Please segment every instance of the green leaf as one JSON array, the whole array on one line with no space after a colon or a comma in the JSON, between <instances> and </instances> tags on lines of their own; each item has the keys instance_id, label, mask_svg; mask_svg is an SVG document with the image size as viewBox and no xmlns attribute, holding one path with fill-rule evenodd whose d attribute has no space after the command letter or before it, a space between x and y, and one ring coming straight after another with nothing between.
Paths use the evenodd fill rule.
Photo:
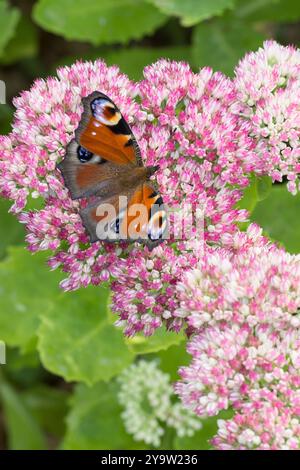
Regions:
<instances>
[{"instance_id":1,"label":"green leaf","mask_svg":"<svg viewBox=\"0 0 300 470\"><path fill-rule=\"evenodd\" d=\"M35 56L37 54L38 46L37 29L33 24L27 17L23 15L20 20L18 24L16 29L15 34L11 40L7 44L0 59L0 63L7 65L11 64L19 60L24 59Z\"/></svg>"},{"instance_id":2,"label":"green leaf","mask_svg":"<svg viewBox=\"0 0 300 470\"><path fill-rule=\"evenodd\" d=\"M42 316L42 322L38 332L39 341L38 347L43 365L52 373L62 376L67 381L82 381L90 385L100 380L107 381L119 373L133 361L134 355L126 346L122 332L108 322L106 313L108 293L107 289L98 287L83 289L76 292L62 293L47 314Z\"/></svg>"},{"instance_id":3,"label":"green leaf","mask_svg":"<svg viewBox=\"0 0 300 470\"><path fill-rule=\"evenodd\" d=\"M19 346L24 350L30 347L35 342L37 328L40 322L39 316L48 310L60 291L58 285L62 275L57 271L51 272L46 263L46 255L41 253L33 255L28 252L22 247L11 247L9 250L9 256L0 263L0 339L12 346Z\"/></svg>"},{"instance_id":4,"label":"green leaf","mask_svg":"<svg viewBox=\"0 0 300 470\"><path fill-rule=\"evenodd\" d=\"M176 436L174 443L174 450L207 450L212 449L210 442L211 440L217 432L218 427L216 422L220 419L230 419L233 415L232 410L223 411L216 417L209 418L202 421L203 426L201 430L197 431L191 438L187 436L183 437Z\"/></svg>"},{"instance_id":5,"label":"green leaf","mask_svg":"<svg viewBox=\"0 0 300 470\"><path fill-rule=\"evenodd\" d=\"M167 17L150 4L141 0L137 1L133 0L88 0L75 0L39 0L34 7L33 16L36 22L43 28L53 33L64 36L68 40L88 41L95 45L99 44L126 43L133 39L139 39L146 35L151 34L159 27L166 22Z\"/></svg>"},{"instance_id":6,"label":"green leaf","mask_svg":"<svg viewBox=\"0 0 300 470\"><path fill-rule=\"evenodd\" d=\"M300 252L300 220L299 216L300 206L300 196L299 192L296 196L291 195L287 190L285 184L280 185L273 185L268 197L262 201L258 203L251 216L251 220L257 222L271 238L283 244L287 250L293 253L297 253Z\"/></svg>"},{"instance_id":7,"label":"green leaf","mask_svg":"<svg viewBox=\"0 0 300 470\"><path fill-rule=\"evenodd\" d=\"M12 204L11 202L4 199L0 198L0 216L1 220L0 231L0 259L4 258L7 252L8 245L18 245L24 242L25 234L23 225L19 223L14 215L8 212Z\"/></svg>"},{"instance_id":8,"label":"green leaf","mask_svg":"<svg viewBox=\"0 0 300 470\"><path fill-rule=\"evenodd\" d=\"M245 188L243 196L241 200L237 204L238 209L246 209L251 213L254 209L259 201L261 201L268 197L272 188L272 181L270 177L266 176L261 177L257 177L254 175L250 175L250 182L249 186Z\"/></svg>"},{"instance_id":9,"label":"green leaf","mask_svg":"<svg viewBox=\"0 0 300 470\"><path fill-rule=\"evenodd\" d=\"M251 23L237 20L228 15L226 18L216 19L210 22L197 25L193 33L193 42L192 51L193 65L200 67L207 66L211 66L214 70L219 70L231 76L232 76L235 67L244 54L250 50L254 50L261 46L265 36L258 31L256 31Z\"/></svg>"},{"instance_id":10,"label":"green leaf","mask_svg":"<svg viewBox=\"0 0 300 470\"><path fill-rule=\"evenodd\" d=\"M0 38L0 55L2 55L5 47L10 40L13 36L15 32L16 27L20 17L20 11L16 8L9 7L8 3L4 0L0 0L0 29L1 33Z\"/></svg>"},{"instance_id":11,"label":"green leaf","mask_svg":"<svg viewBox=\"0 0 300 470\"><path fill-rule=\"evenodd\" d=\"M168 349L170 346L180 344L184 339L184 335L182 332L178 333L172 332L167 331L160 327L151 337L147 337L138 334L133 337L126 340L128 347L136 354L146 354Z\"/></svg>"},{"instance_id":12,"label":"green leaf","mask_svg":"<svg viewBox=\"0 0 300 470\"><path fill-rule=\"evenodd\" d=\"M238 0L237 7L234 12L236 17L250 21L265 22L263 21L278 22L290 22L297 21L300 17L299 0L253 0L249 2L249 0Z\"/></svg>"},{"instance_id":13,"label":"green leaf","mask_svg":"<svg viewBox=\"0 0 300 470\"><path fill-rule=\"evenodd\" d=\"M168 47L159 47L155 48L145 47L140 47L122 48L118 50L103 48L99 48L94 51L90 51L82 56L82 60L95 60L101 58L109 65L116 65L120 67L121 72L125 73L133 80L137 81L143 79L143 71L144 67L162 58L173 60L189 62L191 57L190 51L190 47L186 46L172 46ZM70 65L74 63L79 57L75 56L70 56L64 57L54 64L53 69L53 73L56 73L56 69L61 66Z\"/></svg>"},{"instance_id":14,"label":"green leaf","mask_svg":"<svg viewBox=\"0 0 300 470\"><path fill-rule=\"evenodd\" d=\"M70 402L71 406L71 410L67 418L67 431L63 446L66 450L95 450L108 449L112 450L119 449L136 449L143 448L141 444L135 443L131 437L126 433L121 416L122 409L118 402L117 395L118 389L117 384L113 382L107 383L100 382L90 388L83 385L77 386L73 397Z\"/></svg>"},{"instance_id":15,"label":"green leaf","mask_svg":"<svg viewBox=\"0 0 300 470\"><path fill-rule=\"evenodd\" d=\"M149 0L160 10L169 15L179 16L182 26L192 26L199 22L210 18L217 15L221 15L225 10L234 7L235 0L183 0Z\"/></svg>"},{"instance_id":16,"label":"green leaf","mask_svg":"<svg viewBox=\"0 0 300 470\"><path fill-rule=\"evenodd\" d=\"M42 432L37 423L25 405L19 394L16 393L12 387L1 378L0 387L0 395L4 410L5 421L8 434L8 447L12 450L34 450L45 449L46 446Z\"/></svg>"},{"instance_id":17,"label":"green leaf","mask_svg":"<svg viewBox=\"0 0 300 470\"><path fill-rule=\"evenodd\" d=\"M265 176L257 178L257 192L258 200L261 201L267 198L272 188L272 179L268 176Z\"/></svg>"},{"instance_id":18,"label":"green leaf","mask_svg":"<svg viewBox=\"0 0 300 470\"><path fill-rule=\"evenodd\" d=\"M250 212L254 209L258 201L258 193L257 178L253 175L251 175L250 180L250 185L245 188L242 199L237 203L237 207L240 209L245 209L249 211Z\"/></svg>"},{"instance_id":19,"label":"green leaf","mask_svg":"<svg viewBox=\"0 0 300 470\"><path fill-rule=\"evenodd\" d=\"M182 342L181 344L172 346L166 350L162 350L157 353L156 357L158 357L160 361L160 368L163 372L168 373L170 377L172 382L174 382L180 378L178 373L178 369L183 366L187 366L190 362L190 355L186 351L186 342Z\"/></svg>"},{"instance_id":20,"label":"green leaf","mask_svg":"<svg viewBox=\"0 0 300 470\"><path fill-rule=\"evenodd\" d=\"M0 134L5 135L3 134L8 134L11 130L11 125L13 117L13 109L10 105L6 104L0 104ZM1 197L0 202L1 204L2 199Z\"/></svg>"},{"instance_id":21,"label":"green leaf","mask_svg":"<svg viewBox=\"0 0 300 470\"><path fill-rule=\"evenodd\" d=\"M241 19L258 18L262 9L272 7L277 3L281 0L250 0L252 1L246 0L236 0L236 3L234 11L234 16Z\"/></svg>"},{"instance_id":22,"label":"green leaf","mask_svg":"<svg viewBox=\"0 0 300 470\"><path fill-rule=\"evenodd\" d=\"M18 348L8 348L7 351L6 369L6 373L19 372L24 370L28 371L28 369L34 368L34 369L38 368L39 364L40 364L38 355L36 350L26 353L22 354Z\"/></svg>"},{"instance_id":23,"label":"green leaf","mask_svg":"<svg viewBox=\"0 0 300 470\"><path fill-rule=\"evenodd\" d=\"M56 437L62 437L65 432L65 418L68 410L67 401L70 395L64 390L47 386L41 384L26 390L21 394L23 401L33 417L44 431L51 434Z\"/></svg>"},{"instance_id":24,"label":"green leaf","mask_svg":"<svg viewBox=\"0 0 300 470\"><path fill-rule=\"evenodd\" d=\"M136 80L142 79L144 67L156 61L161 58L166 58L170 60L180 60L188 62L190 61L190 48L186 46L173 46L175 47L155 48L143 48L143 47L127 49L122 49L118 51L113 51L103 55L103 57L109 65L118 65L123 73L124 71L131 79Z\"/></svg>"},{"instance_id":25,"label":"green leaf","mask_svg":"<svg viewBox=\"0 0 300 470\"><path fill-rule=\"evenodd\" d=\"M38 353L35 349L30 351L26 353L22 353L19 348L12 348L8 347L7 350L6 364L5 369L6 377L17 386L21 388L32 387L37 383L45 378L45 372L42 368L40 364Z\"/></svg>"}]
</instances>

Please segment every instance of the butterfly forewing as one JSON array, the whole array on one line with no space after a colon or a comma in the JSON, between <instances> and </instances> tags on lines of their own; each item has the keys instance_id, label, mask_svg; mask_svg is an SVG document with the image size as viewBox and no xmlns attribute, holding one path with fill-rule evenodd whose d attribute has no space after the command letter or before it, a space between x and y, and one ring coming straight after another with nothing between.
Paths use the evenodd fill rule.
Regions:
<instances>
[{"instance_id":1,"label":"butterfly forewing","mask_svg":"<svg viewBox=\"0 0 300 470\"><path fill-rule=\"evenodd\" d=\"M76 139L79 144L88 150L118 164L124 164L133 163L142 165L139 147L133 134L129 126L119 110L112 100L102 93L95 92L83 100L84 111L82 119L76 132Z\"/></svg>"}]
</instances>

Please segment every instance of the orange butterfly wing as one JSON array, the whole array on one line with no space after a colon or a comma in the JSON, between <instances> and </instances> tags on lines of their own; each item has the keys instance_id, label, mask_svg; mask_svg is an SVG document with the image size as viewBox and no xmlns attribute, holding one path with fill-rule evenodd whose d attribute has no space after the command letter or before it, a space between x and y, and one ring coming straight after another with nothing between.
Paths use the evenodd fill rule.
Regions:
<instances>
[{"instance_id":1,"label":"orange butterfly wing","mask_svg":"<svg viewBox=\"0 0 300 470\"><path fill-rule=\"evenodd\" d=\"M130 164L134 163L142 166L140 150L133 134L129 126L120 111L110 98L99 92L95 92L83 99L84 112L78 128L75 134L77 143L94 154L98 155L105 159L118 164Z\"/></svg>"},{"instance_id":2,"label":"orange butterfly wing","mask_svg":"<svg viewBox=\"0 0 300 470\"><path fill-rule=\"evenodd\" d=\"M118 193L117 182L120 176L131 173L133 167L143 166L139 147L129 126L112 100L102 93L97 91L82 100L84 111L75 136L68 146L65 158L58 166L64 178L66 185L70 191L72 199L77 199L90 196L95 194L106 198L111 193Z\"/></svg>"},{"instance_id":3,"label":"orange butterfly wing","mask_svg":"<svg viewBox=\"0 0 300 470\"><path fill-rule=\"evenodd\" d=\"M134 191L126 193L127 200L122 205L118 196L96 201L86 208L81 211L81 216L90 236L91 241L101 240L110 241L128 240L135 241L139 241L147 244L150 249L158 244L164 239L167 232L167 227L166 214L161 197L153 188L150 184L146 183L141 185ZM106 212L106 204L111 205L115 209L113 217Z\"/></svg>"},{"instance_id":4,"label":"orange butterfly wing","mask_svg":"<svg viewBox=\"0 0 300 470\"><path fill-rule=\"evenodd\" d=\"M128 238L146 242L148 246L155 245L161 242L166 233L167 224L166 219L166 212L164 208L162 198L149 183L145 183L134 192L134 193L128 204L127 211L127 216L122 223L121 228L122 232L126 234Z\"/></svg>"}]
</instances>

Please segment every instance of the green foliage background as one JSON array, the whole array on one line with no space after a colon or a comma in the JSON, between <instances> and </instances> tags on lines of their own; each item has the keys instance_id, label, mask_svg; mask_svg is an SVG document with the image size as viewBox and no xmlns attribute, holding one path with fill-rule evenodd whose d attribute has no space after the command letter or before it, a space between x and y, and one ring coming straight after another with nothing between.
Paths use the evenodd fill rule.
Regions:
<instances>
[{"instance_id":1,"label":"green foliage background","mask_svg":"<svg viewBox=\"0 0 300 470\"><path fill-rule=\"evenodd\" d=\"M9 202L0 200L0 339L7 344L7 364L0 367L0 448L19 449L130 449L143 448L143 443L137 443L126 433L120 416L121 410L117 400L116 376L126 367L140 357L160 360L160 368L176 380L178 367L188 362L183 336L160 331L148 340L141 336L128 340L113 326L114 318L109 309L109 293L107 288L90 288L73 293L62 293L57 286L63 276L58 272L50 272L45 263L45 255L31 255L25 250L23 229L8 212ZM0 120L1 134L9 132L13 111L11 99L23 89L27 89L35 78L53 74L58 65L69 64L78 58L87 59L102 57L110 64L116 64L133 79L141 79L143 67L161 57L188 61L195 70L207 64L232 76L234 66L247 50L258 48L265 38L275 38L284 44L300 42L299 24L300 16L299 0L32 0L14 1L0 0L0 77L7 85L7 105L0 105ZM272 238L279 241L294 254L300 251L299 197L290 196L282 185L271 186L269 179L254 179L246 191L241 205L251 210L251 219L259 222ZM209 440L216 430L216 419L208 419L192 439L175 437L162 444L162 449L208 449Z\"/></svg>"}]
</instances>

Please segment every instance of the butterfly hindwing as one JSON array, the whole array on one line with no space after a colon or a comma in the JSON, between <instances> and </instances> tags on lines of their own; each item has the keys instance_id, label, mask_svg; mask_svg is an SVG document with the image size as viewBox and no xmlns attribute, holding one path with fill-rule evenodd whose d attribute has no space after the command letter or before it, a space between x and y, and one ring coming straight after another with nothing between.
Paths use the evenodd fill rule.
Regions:
<instances>
[{"instance_id":1,"label":"butterfly hindwing","mask_svg":"<svg viewBox=\"0 0 300 470\"><path fill-rule=\"evenodd\" d=\"M145 207L147 211L148 215L147 225L146 229L146 233L147 234L143 233L144 241L150 249L154 248L166 238L168 229L167 218L167 214L163 202L161 195L157 191L152 184L147 182L143 184L143 194L142 203Z\"/></svg>"},{"instance_id":2,"label":"butterfly hindwing","mask_svg":"<svg viewBox=\"0 0 300 470\"><path fill-rule=\"evenodd\" d=\"M158 245L165 237L167 229L166 215L161 196L160 196L149 183L140 184L134 191L128 191L126 195L112 197L95 201L86 208L81 211L81 215L83 222L89 233L91 241L101 240L110 242L122 240L132 241L136 241L144 243L151 249Z\"/></svg>"},{"instance_id":3,"label":"butterfly hindwing","mask_svg":"<svg viewBox=\"0 0 300 470\"><path fill-rule=\"evenodd\" d=\"M92 242L100 240L108 242L113 242L128 238L126 232L121 232L121 228L124 217L127 211L127 202L132 196L135 190L128 190L127 193L121 196L119 195L110 196L106 198L97 199L86 207L80 211L80 216Z\"/></svg>"}]
</instances>

